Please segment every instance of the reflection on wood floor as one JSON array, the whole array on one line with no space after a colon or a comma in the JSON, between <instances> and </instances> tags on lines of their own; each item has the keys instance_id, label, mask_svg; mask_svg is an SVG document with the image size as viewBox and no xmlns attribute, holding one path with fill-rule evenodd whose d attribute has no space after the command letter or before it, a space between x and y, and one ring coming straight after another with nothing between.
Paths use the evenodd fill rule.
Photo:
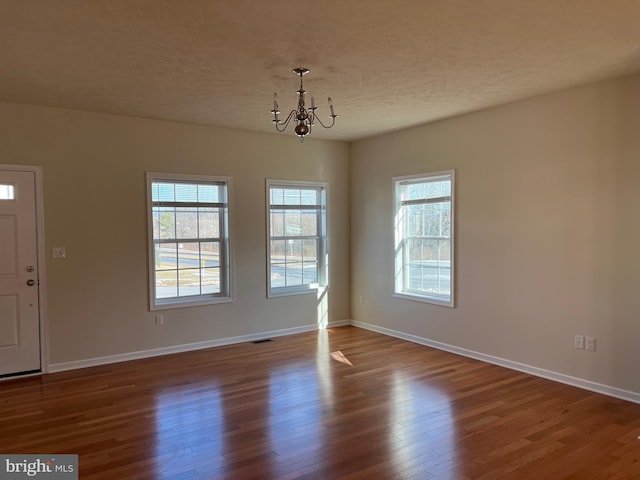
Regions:
<instances>
[{"instance_id":1,"label":"reflection on wood floor","mask_svg":"<svg viewBox=\"0 0 640 480\"><path fill-rule=\"evenodd\" d=\"M341 328L276 338L271 342L242 344L9 381L0 383L0 453L79 453L81 480L167 479L417 479L640 479L640 406L352 327Z\"/></svg>"}]
</instances>

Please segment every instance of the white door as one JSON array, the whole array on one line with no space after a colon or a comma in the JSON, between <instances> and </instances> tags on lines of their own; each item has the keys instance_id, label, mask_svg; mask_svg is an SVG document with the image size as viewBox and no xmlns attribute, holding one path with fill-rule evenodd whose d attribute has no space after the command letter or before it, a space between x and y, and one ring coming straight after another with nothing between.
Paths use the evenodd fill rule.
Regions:
<instances>
[{"instance_id":1,"label":"white door","mask_svg":"<svg viewBox=\"0 0 640 480\"><path fill-rule=\"evenodd\" d=\"M37 260L35 181L35 173L26 171L10 171L0 170L0 376L40 370L40 346L39 297Z\"/></svg>"}]
</instances>

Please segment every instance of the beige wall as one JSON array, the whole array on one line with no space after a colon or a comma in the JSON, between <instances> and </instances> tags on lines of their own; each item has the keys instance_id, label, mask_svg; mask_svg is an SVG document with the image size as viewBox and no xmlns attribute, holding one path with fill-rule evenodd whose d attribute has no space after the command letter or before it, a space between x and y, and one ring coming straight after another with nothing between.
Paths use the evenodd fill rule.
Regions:
<instances>
[{"instance_id":1,"label":"beige wall","mask_svg":"<svg viewBox=\"0 0 640 480\"><path fill-rule=\"evenodd\" d=\"M372 325L627 390L640 393L640 183L640 76L632 76L548 95L354 143L351 147L351 204L352 318ZM456 169L457 232L456 309L392 298L392 176ZM580 351L573 348L574 334L597 337L597 352Z\"/></svg>"},{"instance_id":2,"label":"beige wall","mask_svg":"<svg viewBox=\"0 0 640 480\"><path fill-rule=\"evenodd\" d=\"M311 325L317 321L317 300L312 295L266 299L264 178L329 181L330 185L331 282L329 321L352 319L372 325L639 393L640 303L640 190L637 186L640 175L640 76L632 76L548 95L354 143L331 142L309 139L301 145L295 138L33 106L0 103L0 163L42 165L44 172L46 254L51 362L55 364ZM164 311L165 326L154 326L155 313L148 312L145 170L233 176L232 220L235 228L236 299L235 303ZM456 309L392 298L391 177L454 168L457 174ZM575 333L597 337L597 352L578 351L572 347ZM67 259L51 259L52 246L65 246Z\"/></svg>"},{"instance_id":3,"label":"beige wall","mask_svg":"<svg viewBox=\"0 0 640 480\"><path fill-rule=\"evenodd\" d=\"M328 181L330 190L330 266L329 321L349 319L349 277L348 144L308 139L302 144L293 136L260 134L175 123L4 103L0 105L0 163L43 165L44 186L46 260L51 363L58 363L312 325L317 321L317 300L313 294L266 299L265 178ZM163 311L165 326L155 327L155 314L148 311L145 171L222 175L233 177L231 216L235 232L235 303ZM66 246L67 259L51 259L52 246Z\"/></svg>"}]
</instances>

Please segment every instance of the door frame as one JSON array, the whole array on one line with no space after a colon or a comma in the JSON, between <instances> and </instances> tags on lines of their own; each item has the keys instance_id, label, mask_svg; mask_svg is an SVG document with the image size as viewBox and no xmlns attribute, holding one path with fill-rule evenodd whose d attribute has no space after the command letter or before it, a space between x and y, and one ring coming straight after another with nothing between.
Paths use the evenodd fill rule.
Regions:
<instances>
[{"instance_id":1,"label":"door frame","mask_svg":"<svg viewBox=\"0 0 640 480\"><path fill-rule=\"evenodd\" d=\"M47 297L45 261L44 220L43 183L42 170L42 166L27 165L0 164L0 171L31 172L34 174L35 184L34 182L36 217L36 234L37 252L39 309L38 313L39 317L40 367L41 372L34 375L44 374L49 372L49 341L47 315ZM13 379L17 377L7 377Z\"/></svg>"}]
</instances>

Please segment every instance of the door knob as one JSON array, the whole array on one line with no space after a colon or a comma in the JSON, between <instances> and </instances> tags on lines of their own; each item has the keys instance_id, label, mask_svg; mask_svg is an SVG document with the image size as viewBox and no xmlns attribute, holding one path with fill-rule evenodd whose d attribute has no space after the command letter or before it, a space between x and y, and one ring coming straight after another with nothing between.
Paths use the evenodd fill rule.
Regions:
<instances>
[{"instance_id":1,"label":"door knob","mask_svg":"<svg viewBox=\"0 0 640 480\"><path fill-rule=\"evenodd\" d=\"M34 286L36 282L35 281L34 279L30 279L26 282L28 286Z\"/></svg>"}]
</instances>

